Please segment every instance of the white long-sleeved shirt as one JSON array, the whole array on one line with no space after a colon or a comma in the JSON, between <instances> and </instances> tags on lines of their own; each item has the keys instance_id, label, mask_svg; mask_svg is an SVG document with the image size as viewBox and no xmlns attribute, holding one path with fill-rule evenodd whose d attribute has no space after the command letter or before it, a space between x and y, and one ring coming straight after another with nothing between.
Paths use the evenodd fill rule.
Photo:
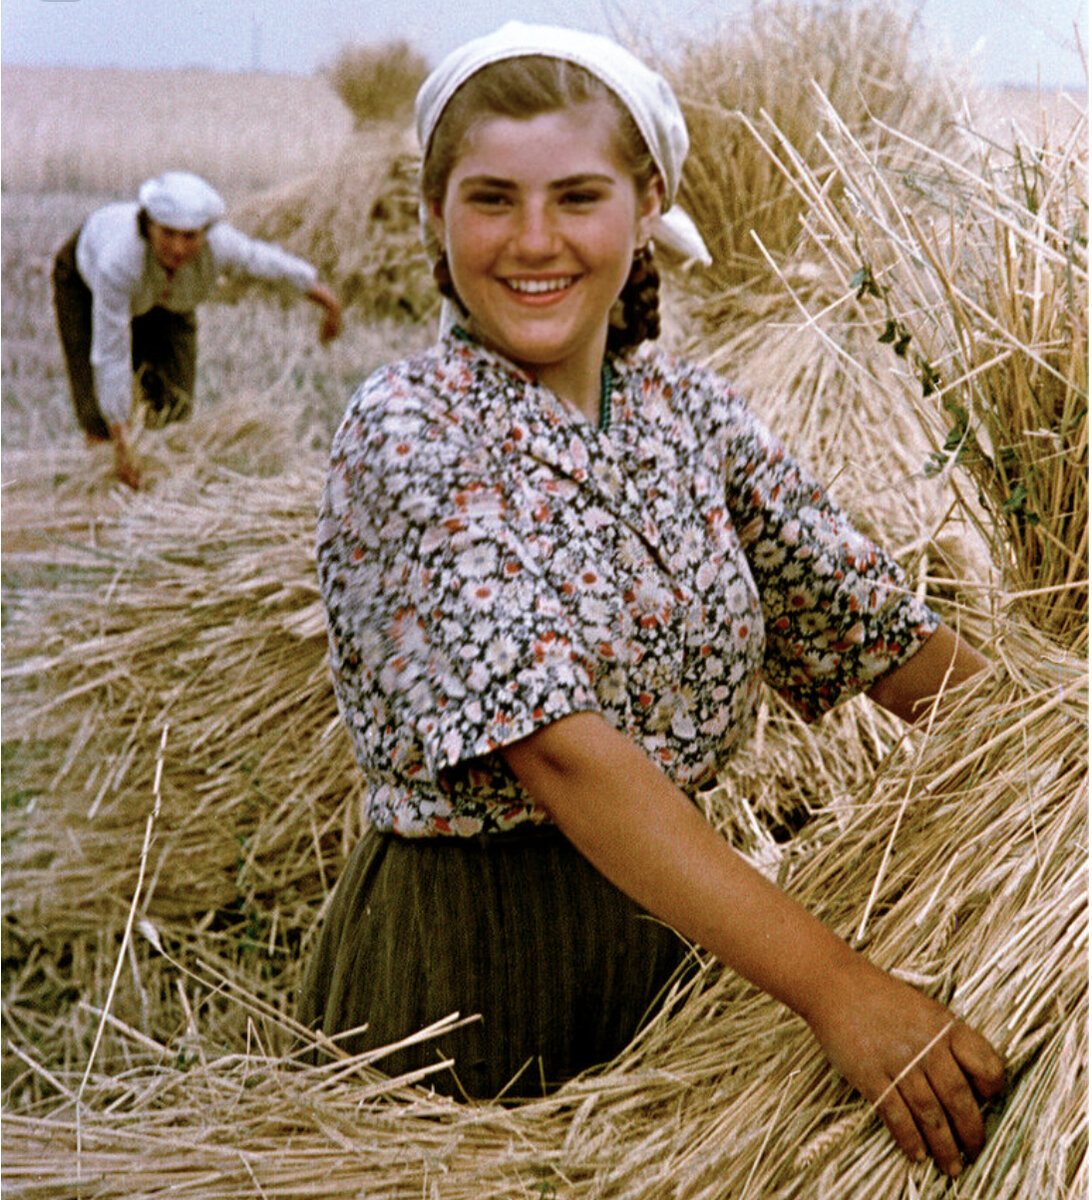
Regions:
<instances>
[{"instance_id":1,"label":"white long-sleeved shirt","mask_svg":"<svg viewBox=\"0 0 1092 1200\"><path fill-rule=\"evenodd\" d=\"M131 373L131 320L157 306L176 312L190 312L211 294L222 268L231 266L261 279L286 281L305 293L317 282L317 270L309 263L272 244L246 236L225 221L215 222L207 231L206 244L194 260L177 270L171 278L155 258L148 241L140 236L137 220L138 204L130 202L108 205L89 216L78 237L76 259L79 272L92 293L92 359L99 407L108 425L127 420L132 402Z\"/></svg>"}]
</instances>

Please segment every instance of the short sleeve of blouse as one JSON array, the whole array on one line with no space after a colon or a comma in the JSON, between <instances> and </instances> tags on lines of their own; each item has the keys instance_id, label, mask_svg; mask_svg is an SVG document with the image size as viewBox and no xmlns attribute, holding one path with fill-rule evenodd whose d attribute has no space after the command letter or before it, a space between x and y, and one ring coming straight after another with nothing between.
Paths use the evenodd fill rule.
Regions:
<instances>
[{"instance_id":1,"label":"short sleeve of blouse","mask_svg":"<svg viewBox=\"0 0 1092 1200\"><path fill-rule=\"evenodd\" d=\"M589 657L542 572L529 525L528 498L519 494L519 485L451 415L435 411L395 374L371 379L355 397L335 442L318 525L317 560L328 622L335 689L359 759L410 778L421 771L433 779L446 769L492 751L569 712L599 707L585 667Z\"/></svg>"},{"instance_id":2,"label":"short sleeve of blouse","mask_svg":"<svg viewBox=\"0 0 1092 1200\"><path fill-rule=\"evenodd\" d=\"M728 502L761 598L767 641L765 679L807 720L814 720L841 699L864 690L919 649L937 627L940 619L908 589L903 572L890 555L853 527L848 517L739 399L732 399L728 407Z\"/></svg>"}]
</instances>

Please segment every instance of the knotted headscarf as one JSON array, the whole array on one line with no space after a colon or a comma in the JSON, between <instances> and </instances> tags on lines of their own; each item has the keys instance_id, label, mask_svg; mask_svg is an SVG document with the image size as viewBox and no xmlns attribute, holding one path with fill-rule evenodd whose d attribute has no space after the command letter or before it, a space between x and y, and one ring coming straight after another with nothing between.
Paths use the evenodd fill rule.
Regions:
<instances>
[{"instance_id":1,"label":"knotted headscarf","mask_svg":"<svg viewBox=\"0 0 1092 1200\"><path fill-rule=\"evenodd\" d=\"M604 83L628 109L645 141L662 178L665 190L663 211L653 235L656 241L707 265L713 261L692 219L675 205L683 163L689 148L689 138L682 112L667 81L610 38L558 26L534 25L511 21L489 35L471 41L453 51L430 73L417 94L415 113L418 138L423 152L427 154L433 133L447 105L458 88L483 67L507 59L539 55L568 61L580 66Z\"/></svg>"}]
</instances>

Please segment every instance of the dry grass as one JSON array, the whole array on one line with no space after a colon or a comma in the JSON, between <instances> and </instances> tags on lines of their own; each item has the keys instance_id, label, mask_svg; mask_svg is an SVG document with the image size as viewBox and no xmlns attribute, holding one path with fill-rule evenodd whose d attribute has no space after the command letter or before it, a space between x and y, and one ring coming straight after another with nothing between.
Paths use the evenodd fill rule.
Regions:
<instances>
[{"instance_id":1,"label":"dry grass","mask_svg":"<svg viewBox=\"0 0 1092 1200\"><path fill-rule=\"evenodd\" d=\"M279 936L250 959L155 904L162 879L178 868L196 884L215 874L215 864L172 863L171 776L190 767L184 720L167 737L160 813L144 891L138 891L136 867L155 789L153 777L128 822L129 876L116 875L112 910L90 898L102 922L120 933L127 896L140 919L94 1070L86 1071L88 1042L103 1021L93 1000L49 1038L16 987L7 1011L11 1060L4 1170L13 1195L65 1197L82 1176L100 1197L153 1195L170 1186L196 1196L354 1196L364 1180L371 1195L466 1197L546 1194L574 1197L815 1197L941 1197L950 1187L932 1170L903 1164L869 1111L830 1075L802 1025L732 977L709 968L668 1002L650 1028L618 1062L520 1109L456 1105L377 1074L381 1052L319 1068L301 1066L302 1034L284 1013L285 970ZM1086 679L1080 662L1013 630L996 643L1001 667L969 687L956 713L863 774L866 784L816 812L803 837L779 844L735 788L713 796L713 818L734 830L755 859L845 935L979 1024L1009 1055L1012 1089L1005 1105L992 1113L988 1151L961 1181L959 1194L993 1200L1077 1196L1084 1181L1086 1144L1083 1131L1085 887L1079 844L1084 820ZM24 996L50 966L49 947L38 943L23 980ZM111 940L98 938L98 990L107 984ZM151 767L161 740L148 736L138 756ZM256 956L274 976L262 982Z\"/></svg>"},{"instance_id":2,"label":"dry grass","mask_svg":"<svg viewBox=\"0 0 1092 1200\"><path fill-rule=\"evenodd\" d=\"M840 268L842 296L824 309L824 323L837 319L892 351L887 380L899 388L932 443L925 470L953 482L964 514L987 538L1009 589L1024 612L1047 633L1068 643L1086 644L1088 565L1087 518L1088 402L1087 126L1082 119L1061 136L1049 129L1037 143L1019 140L1008 150L987 143L971 164L905 136L896 139L922 158L918 171L908 175L890 151L870 149L827 107L829 167L819 174L788 147L780 131L769 125L765 142L771 154L788 154L801 199L808 209L805 225L819 252ZM851 202L839 205L832 196L842 188ZM954 468L965 468L971 487Z\"/></svg>"},{"instance_id":3,"label":"dry grass","mask_svg":"<svg viewBox=\"0 0 1092 1200\"><path fill-rule=\"evenodd\" d=\"M817 171L825 171L826 156L819 138L819 105L810 83L851 129L868 132L870 143L888 141L883 124L910 129L928 144L943 147L953 140L953 122L964 101L964 91L952 76L920 64L920 32L903 7L885 0L864 5L807 6L792 0L774 0L754 7L745 26L731 36L690 47L670 73L691 130L692 146L684 174L681 202L696 219L716 262L708 276L717 289L738 285L768 274L766 264L755 243L755 236L778 258L789 252L799 239L802 202L776 165L754 139L743 118L766 113L800 157Z\"/></svg>"}]
</instances>

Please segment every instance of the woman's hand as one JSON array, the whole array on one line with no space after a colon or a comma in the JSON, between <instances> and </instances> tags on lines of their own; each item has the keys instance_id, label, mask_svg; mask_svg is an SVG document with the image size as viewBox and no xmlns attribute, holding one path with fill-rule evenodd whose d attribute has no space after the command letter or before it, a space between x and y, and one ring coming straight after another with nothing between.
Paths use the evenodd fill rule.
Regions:
<instances>
[{"instance_id":1,"label":"woman's hand","mask_svg":"<svg viewBox=\"0 0 1092 1200\"><path fill-rule=\"evenodd\" d=\"M342 326L342 306L335 293L323 283L316 283L308 290L307 295L310 300L324 308L324 313L319 332L320 341L325 344L339 336Z\"/></svg>"},{"instance_id":2,"label":"woman's hand","mask_svg":"<svg viewBox=\"0 0 1092 1200\"><path fill-rule=\"evenodd\" d=\"M815 997L805 1016L832 1065L874 1105L897 1144L913 1161L923 1161L928 1153L947 1174L954 1177L961 1172L964 1158L972 1159L981 1151L986 1135L978 1102L999 1095L1005 1084L1004 1063L988 1041L937 1002L857 957Z\"/></svg>"}]
</instances>

